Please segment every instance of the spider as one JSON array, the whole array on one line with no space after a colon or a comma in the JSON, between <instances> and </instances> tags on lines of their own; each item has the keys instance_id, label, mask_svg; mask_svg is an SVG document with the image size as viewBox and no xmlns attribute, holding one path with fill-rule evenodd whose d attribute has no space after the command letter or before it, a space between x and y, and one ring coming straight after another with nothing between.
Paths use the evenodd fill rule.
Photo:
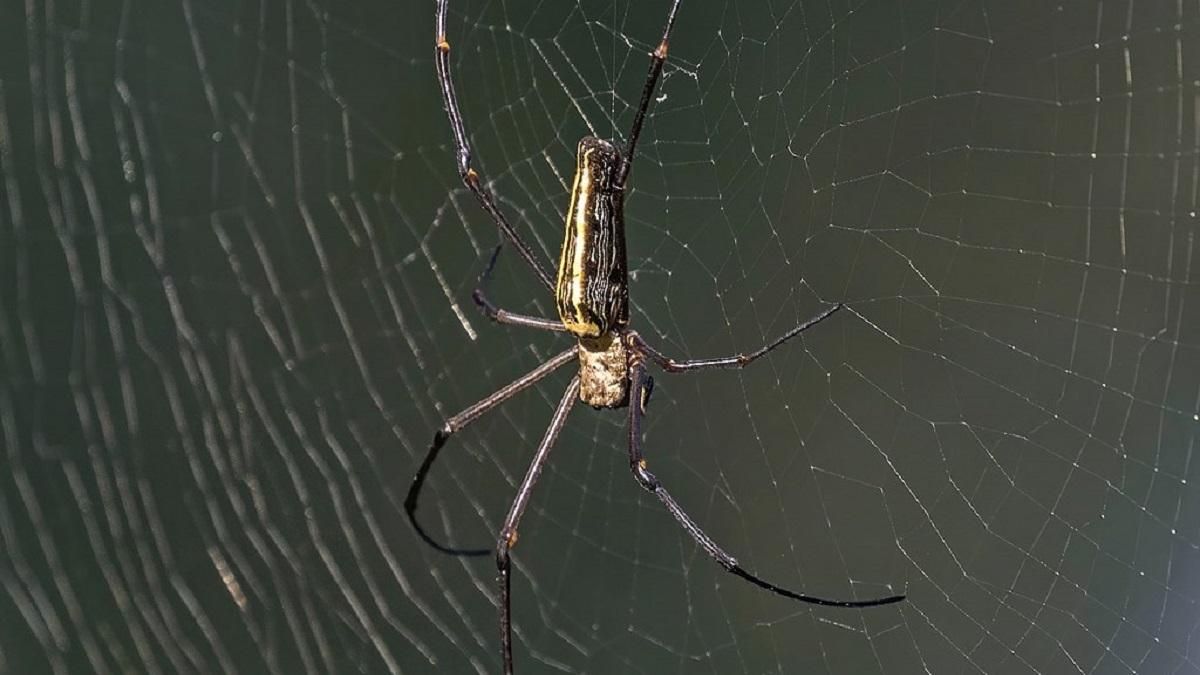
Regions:
<instances>
[{"instance_id":1,"label":"spider","mask_svg":"<svg viewBox=\"0 0 1200 675\"><path fill-rule=\"evenodd\" d=\"M471 164L472 154L451 74L446 27L448 0L437 0L435 58L438 83L453 134L459 176L543 284L554 293L558 320L512 313L499 308L488 299L484 291L504 242L495 247L472 298L482 312L497 323L571 334L578 342L514 381L444 421L414 477L405 501L405 511L416 532L427 544L444 553L466 556L495 555L500 591L501 652L505 674L513 673L511 626L511 550L517 540L518 526L551 450L577 399L597 409L629 407L628 450L630 468L638 484L658 498L678 523L709 556L729 572L761 588L794 600L825 606L859 608L898 603L906 596L896 595L861 601L833 600L799 593L770 583L747 571L699 527L648 469L643 453L641 426L654 384L646 369L649 361L668 374L710 368L743 368L841 309L838 303L749 354L694 360L677 360L663 355L629 327L628 281L623 214L624 195L639 135L667 56L669 39L682 0L672 0L659 46L652 52L649 70L624 150L612 142L589 136L579 141L574 178L556 280L552 278L498 207L494 195ZM419 494L430 469L449 437L574 359L580 370L570 381L554 413L501 527L494 549L464 549L445 545L432 538L416 520Z\"/></svg>"}]
</instances>

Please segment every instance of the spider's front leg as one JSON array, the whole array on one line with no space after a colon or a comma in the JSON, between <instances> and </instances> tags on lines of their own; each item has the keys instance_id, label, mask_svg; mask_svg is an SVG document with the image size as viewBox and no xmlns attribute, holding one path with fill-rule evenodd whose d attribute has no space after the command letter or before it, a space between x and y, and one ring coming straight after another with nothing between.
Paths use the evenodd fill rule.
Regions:
<instances>
[{"instance_id":1,"label":"spider's front leg","mask_svg":"<svg viewBox=\"0 0 1200 675\"><path fill-rule=\"evenodd\" d=\"M639 485L656 496L678 523L707 554L727 571L773 593L796 600L812 604L851 608L869 607L894 603L905 599L903 594L862 601L832 600L795 592L768 582L748 572L697 525L668 492L657 477L649 471L643 454L641 425L649 398L650 386L641 355L637 354L631 360L630 380L629 453L630 468Z\"/></svg>"},{"instance_id":2,"label":"spider's front leg","mask_svg":"<svg viewBox=\"0 0 1200 675\"><path fill-rule=\"evenodd\" d=\"M485 413L498 406L545 377L558 368L576 357L578 349L573 346L548 360L531 371L485 398L446 420L442 426L435 434L427 454L414 477L404 503L406 514L417 534L430 546L444 553L461 556L479 556L488 554L491 549L463 549L442 544L431 537L420 524L416 517L419 497L427 476L441 449L452 434L466 427Z\"/></svg>"},{"instance_id":3,"label":"spider's front leg","mask_svg":"<svg viewBox=\"0 0 1200 675\"><path fill-rule=\"evenodd\" d=\"M567 387L514 499L498 537L495 551L501 595L500 613L502 652L505 675L513 673L511 634L511 563L510 552L517 540L517 528L528 503L532 490L544 467L550 451L564 426L568 415L579 396L580 380L577 374Z\"/></svg>"}]
</instances>

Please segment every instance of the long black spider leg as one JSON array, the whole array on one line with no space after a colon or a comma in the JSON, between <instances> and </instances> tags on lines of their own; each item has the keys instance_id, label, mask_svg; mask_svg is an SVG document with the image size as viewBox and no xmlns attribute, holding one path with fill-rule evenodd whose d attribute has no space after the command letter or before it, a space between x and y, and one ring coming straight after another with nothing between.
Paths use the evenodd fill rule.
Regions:
<instances>
[{"instance_id":1,"label":"long black spider leg","mask_svg":"<svg viewBox=\"0 0 1200 675\"><path fill-rule=\"evenodd\" d=\"M649 105L667 57L670 34L674 25L681 0L674 0L668 14L659 46L652 52L648 75L644 85L641 98L621 161L614 184L615 189L622 189L626 183L631 167L637 142L640 135Z\"/></svg>"},{"instance_id":2,"label":"long black spider leg","mask_svg":"<svg viewBox=\"0 0 1200 675\"><path fill-rule=\"evenodd\" d=\"M870 607L894 603L904 600L905 595L897 595L862 601L834 600L798 593L765 581L742 568L735 559L720 548L684 511L667 491L656 476L647 470L647 464L643 456L641 422L644 416L649 396L648 380L644 365L635 358L631 371L629 434L629 450L630 466L636 480L642 487L656 496L685 531L704 549L707 554L728 571L762 588L788 598L816 605L852 608Z\"/></svg>"},{"instance_id":3,"label":"long black spider leg","mask_svg":"<svg viewBox=\"0 0 1200 675\"><path fill-rule=\"evenodd\" d=\"M520 237L517 232L500 210L493 196L471 164L472 154L451 74L449 57L450 45L446 36L446 18L449 0L437 0L436 16L435 62L438 82L444 106L450 121L456 149L457 168L464 185L471 191L499 228L517 248L519 252L545 286L553 290L553 284L550 276L535 253Z\"/></svg>"},{"instance_id":4,"label":"long black spider leg","mask_svg":"<svg viewBox=\"0 0 1200 675\"><path fill-rule=\"evenodd\" d=\"M666 372L678 372L708 368L742 368L770 352L801 333L827 318L844 306L840 302L819 314L800 324L778 338L755 351L748 354L740 354L724 357L679 361L666 356L648 344L638 334L633 334L635 345Z\"/></svg>"},{"instance_id":5,"label":"long black spider leg","mask_svg":"<svg viewBox=\"0 0 1200 675\"><path fill-rule=\"evenodd\" d=\"M559 332L566 332L568 328L560 321L513 313L499 308L486 297L486 288L491 279L491 274L504 244L500 243L495 248L484 271L481 275L477 286L472 295L474 302L481 311L493 321L501 324L518 325L538 329Z\"/></svg>"},{"instance_id":6,"label":"long black spider leg","mask_svg":"<svg viewBox=\"0 0 1200 675\"><path fill-rule=\"evenodd\" d=\"M418 535L430 546L444 553L459 556L480 556L489 554L492 549L463 549L442 544L432 538L421 525L416 517L419 496L427 476L441 449L451 435L467 426L485 413L508 400L518 393L531 386L576 356L577 348L573 346L548 360L531 371L485 398L446 420L443 425L435 434L428 452L412 481L404 503L407 516Z\"/></svg>"},{"instance_id":7,"label":"long black spider leg","mask_svg":"<svg viewBox=\"0 0 1200 675\"><path fill-rule=\"evenodd\" d=\"M510 551L517 541L517 528L528 503L532 490L544 467L550 451L564 426L568 415L578 398L580 386L579 376L575 375L565 391L514 499L499 535L495 551L501 594L501 630L502 654L505 675L513 673L511 634L511 566Z\"/></svg>"}]
</instances>

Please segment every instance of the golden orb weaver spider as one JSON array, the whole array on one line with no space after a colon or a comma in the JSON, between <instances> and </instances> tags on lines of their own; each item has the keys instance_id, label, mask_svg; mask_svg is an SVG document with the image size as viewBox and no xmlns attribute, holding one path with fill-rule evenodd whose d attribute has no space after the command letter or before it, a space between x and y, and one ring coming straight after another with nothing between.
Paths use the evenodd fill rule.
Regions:
<instances>
[{"instance_id":1,"label":"golden orb weaver spider","mask_svg":"<svg viewBox=\"0 0 1200 675\"><path fill-rule=\"evenodd\" d=\"M463 182L544 285L554 293L559 320L517 314L495 307L483 292L502 246L496 247L472 296L477 306L494 322L572 334L578 342L489 396L447 419L435 434L430 448L414 477L405 500L405 511L416 532L428 545L448 554L470 556L495 554L500 586L501 650L505 675L513 673L511 634L510 551L517 539L517 529L535 484L577 398L598 409L629 407L628 445L630 469L639 485L656 496L678 523L707 554L729 572L761 588L791 599L818 605L857 608L885 605L904 600L904 594L860 601L832 600L798 593L765 581L745 570L693 521L648 469L642 452L641 424L654 382L645 371L647 360L669 373L709 368L743 368L842 308L838 303L753 352L726 357L681 361L666 357L629 328L628 283L623 214L624 193L641 128L667 56L669 39L682 0L673 0L658 47L652 52L649 70L624 151L607 140L587 136L580 141L557 276L554 281L497 206L494 196L471 164L472 154L451 74L446 26L448 0L437 0L435 58L438 83L453 133L458 171ZM575 358L581 366L561 398L507 514L494 549L460 549L434 541L416 519L419 494L430 469L448 437Z\"/></svg>"}]
</instances>

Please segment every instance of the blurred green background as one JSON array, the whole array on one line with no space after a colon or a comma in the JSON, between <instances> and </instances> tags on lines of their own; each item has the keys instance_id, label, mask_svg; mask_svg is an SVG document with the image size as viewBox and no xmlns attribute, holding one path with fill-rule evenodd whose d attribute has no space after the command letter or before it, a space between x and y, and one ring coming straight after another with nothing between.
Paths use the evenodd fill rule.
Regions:
<instances>
[{"instance_id":1,"label":"blurred green background","mask_svg":"<svg viewBox=\"0 0 1200 675\"><path fill-rule=\"evenodd\" d=\"M623 413L576 409L535 492L514 557L517 673L1195 673L1198 617L1200 333L1196 227L1200 13L1194 3L977 0L770 2L684 0L664 75L633 170L626 208L635 328L675 356L716 356L752 349L836 301L848 308L748 370L658 377L645 443L651 467L706 530L753 572L811 595L860 599L905 592L905 604L864 611L809 607L766 594L722 572L628 475ZM28 2L0 4L0 672L499 672L493 561L447 557L421 544L401 508L410 478L440 422L570 344L561 337L489 324L471 305L470 292L498 233L459 182L433 70L433 2ZM454 70L478 165L508 214L549 265L556 261L576 145L581 135L624 136L667 8L666 2L452 2L448 29ZM569 367L452 439L431 477L422 510L428 528L460 546L489 546L569 374ZM551 298L510 250L496 272L494 299L510 310L552 317Z\"/></svg>"}]
</instances>

